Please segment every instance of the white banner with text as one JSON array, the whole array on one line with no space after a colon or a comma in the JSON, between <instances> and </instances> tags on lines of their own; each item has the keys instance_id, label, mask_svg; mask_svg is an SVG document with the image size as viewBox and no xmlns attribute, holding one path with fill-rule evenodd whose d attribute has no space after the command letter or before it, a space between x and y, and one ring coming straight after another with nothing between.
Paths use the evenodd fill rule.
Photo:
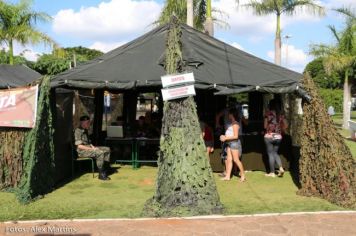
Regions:
<instances>
[{"instance_id":1,"label":"white banner with text","mask_svg":"<svg viewBox=\"0 0 356 236\"><path fill-rule=\"evenodd\" d=\"M34 86L21 88L12 89L0 90L0 126L5 127L14 127L33 128L35 125L37 109L38 85Z\"/></svg>"}]
</instances>

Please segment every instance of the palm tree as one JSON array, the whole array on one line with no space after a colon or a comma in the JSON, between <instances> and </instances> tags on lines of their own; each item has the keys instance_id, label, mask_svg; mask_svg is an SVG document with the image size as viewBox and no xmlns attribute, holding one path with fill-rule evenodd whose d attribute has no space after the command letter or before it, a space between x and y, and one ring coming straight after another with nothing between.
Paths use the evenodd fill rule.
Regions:
<instances>
[{"instance_id":1,"label":"palm tree","mask_svg":"<svg viewBox=\"0 0 356 236\"><path fill-rule=\"evenodd\" d=\"M311 14L322 16L325 14L324 8L316 4L314 0L264 0L260 1L254 0L250 0L248 4L244 4L243 6L252 9L256 15L264 15L275 14L277 19L276 31L275 36L275 56L274 60L276 64L280 65L281 63L281 14L290 15L294 15L303 10ZM238 4L240 2L237 0Z\"/></svg>"},{"instance_id":2,"label":"palm tree","mask_svg":"<svg viewBox=\"0 0 356 236\"><path fill-rule=\"evenodd\" d=\"M156 23L160 24L161 25L170 22L172 15L176 16L179 22L185 23L187 18L187 0L167 0L164 7L163 8L159 18ZM193 0L193 6L194 24L194 28L198 29L199 30L204 30L204 25L206 18L206 0Z\"/></svg>"},{"instance_id":3,"label":"palm tree","mask_svg":"<svg viewBox=\"0 0 356 236\"><path fill-rule=\"evenodd\" d=\"M356 66L356 36L355 38L356 30L356 15L350 8L346 8L333 9L339 13L346 17L345 28L338 33L334 26L328 26L336 40L336 44L331 46L322 44L316 45L311 45L311 54L315 56L323 58L323 64L326 72L330 74L332 71L336 71L340 72L344 74L344 84L343 107L343 128L348 129L348 121L350 118L350 108L349 104L351 100L351 88L352 84L349 78L353 71Z\"/></svg>"},{"instance_id":4,"label":"palm tree","mask_svg":"<svg viewBox=\"0 0 356 236\"><path fill-rule=\"evenodd\" d=\"M15 41L25 45L29 43L36 44L43 42L45 43L54 44L54 41L47 35L41 32L35 28L35 25L38 21L47 22L51 20L51 18L48 14L41 12L36 12L31 9L31 0L22 0L17 4L8 4L3 1L0 2L0 41L4 42L8 45L9 49L9 64L14 64L13 53L13 46Z\"/></svg>"},{"instance_id":5,"label":"palm tree","mask_svg":"<svg viewBox=\"0 0 356 236\"><path fill-rule=\"evenodd\" d=\"M205 28L205 32L206 32L211 36L215 35L214 34L214 28L212 14L211 0L207 0L206 11L206 15Z\"/></svg>"},{"instance_id":6,"label":"palm tree","mask_svg":"<svg viewBox=\"0 0 356 236\"><path fill-rule=\"evenodd\" d=\"M193 12L194 12L193 0L187 0L187 25L192 26L190 27L194 27L194 16Z\"/></svg>"}]
</instances>

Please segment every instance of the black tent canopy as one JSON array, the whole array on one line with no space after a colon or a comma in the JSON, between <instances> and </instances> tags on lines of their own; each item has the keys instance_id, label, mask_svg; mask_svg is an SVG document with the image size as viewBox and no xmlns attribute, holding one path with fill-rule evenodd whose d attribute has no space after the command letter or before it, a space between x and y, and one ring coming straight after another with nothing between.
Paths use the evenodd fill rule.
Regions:
<instances>
[{"instance_id":1,"label":"black tent canopy","mask_svg":"<svg viewBox=\"0 0 356 236\"><path fill-rule=\"evenodd\" d=\"M41 74L25 66L21 65L9 65L4 64L0 65L0 88L11 88L25 86L30 84L35 81L41 77Z\"/></svg>"},{"instance_id":2,"label":"black tent canopy","mask_svg":"<svg viewBox=\"0 0 356 236\"><path fill-rule=\"evenodd\" d=\"M242 51L186 25L181 23L182 38L181 36L183 56L188 71L194 72L195 80L195 87L199 89L216 89L217 94L229 94L241 92L258 91L277 93L286 93L298 90L302 75L298 73L276 65ZM170 24L165 24L126 44L80 66L57 75L52 81L52 87L65 87L99 89L121 89L125 90L134 88L156 86L161 86L160 77L165 74L164 68L166 39Z\"/></svg>"}]
</instances>

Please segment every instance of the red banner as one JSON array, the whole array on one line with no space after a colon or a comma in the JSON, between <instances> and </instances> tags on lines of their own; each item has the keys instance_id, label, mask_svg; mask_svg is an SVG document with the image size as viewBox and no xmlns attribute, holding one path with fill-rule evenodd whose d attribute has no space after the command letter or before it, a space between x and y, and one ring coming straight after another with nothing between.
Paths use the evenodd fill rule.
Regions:
<instances>
[{"instance_id":1,"label":"red banner","mask_svg":"<svg viewBox=\"0 0 356 236\"><path fill-rule=\"evenodd\" d=\"M0 90L0 126L11 127L16 127L33 128L35 125L37 109L38 86L34 86L32 87L18 88L14 89Z\"/></svg>"}]
</instances>

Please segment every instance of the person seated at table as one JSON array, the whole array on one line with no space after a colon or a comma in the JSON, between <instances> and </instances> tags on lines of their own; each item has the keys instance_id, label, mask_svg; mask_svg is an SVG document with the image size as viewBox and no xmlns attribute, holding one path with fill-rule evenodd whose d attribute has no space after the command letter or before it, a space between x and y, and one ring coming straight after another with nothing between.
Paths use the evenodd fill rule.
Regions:
<instances>
[{"instance_id":1,"label":"person seated at table","mask_svg":"<svg viewBox=\"0 0 356 236\"><path fill-rule=\"evenodd\" d=\"M145 116L140 116L137 122L136 133L136 137L146 137L147 135L147 125L145 121Z\"/></svg>"},{"instance_id":2,"label":"person seated at table","mask_svg":"<svg viewBox=\"0 0 356 236\"><path fill-rule=\"evenodd\" d=\"M148 125L148 131L147 136L151 138L160 137L161 129L161 120L159 114L157 112L153 112L151 116L151 121Z\"/></svg>"},{"instance_id":3,"label":"person seated at table","mask_svg":"<svg viewBox=\"0 0 356 236\"><path fill-rule=\"evenodd\" d=\"M122 116L118 116L116 119L116 121L111 122L111 125L116 126L123 126L124 123L123 118Z\"/></svg>"},{"instance_id":4,"label":"person seated at table","mask_svg":"<svg viewBox=\"0 0 356 236\"><path fill-rule=\"evenodd\" d=\"M152 121L152 118L150 110L149 112L148 110L145 114L144 119L145 117L145 123L148 125L150 125Z\"/></svg>"},{"instance_id":5,"label":"person seated at table","mask_svg":"<svg viewBox=\"0 0 356 236\"><path fill-rule=\"evenodd\" d=\"M95 159L98 168L99 174L99 179L102 180L111 180L107 175L107 170L110 165L110 147L93 146L89 138L88 131L90 124L90 120L89 116L85 115L80 117L80 127L75 129L75 144L77 152L79 156L87 157Z\"/></svg>"}]
</instances>

